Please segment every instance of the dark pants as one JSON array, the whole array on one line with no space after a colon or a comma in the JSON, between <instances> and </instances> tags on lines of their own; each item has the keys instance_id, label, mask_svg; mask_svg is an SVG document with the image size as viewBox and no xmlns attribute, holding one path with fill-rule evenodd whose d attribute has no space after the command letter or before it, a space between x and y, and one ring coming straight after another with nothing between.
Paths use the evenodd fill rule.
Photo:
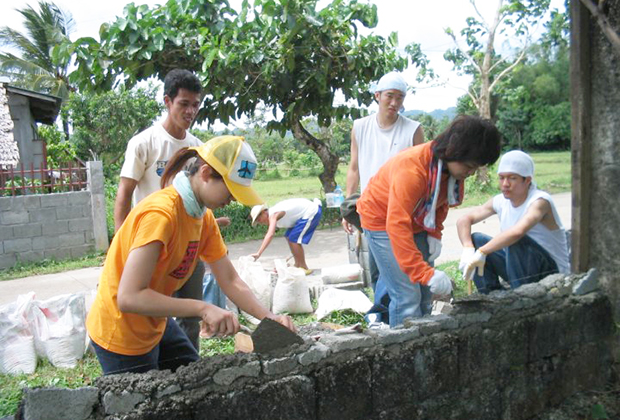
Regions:
<instances>
[{"instance_id":1,"label":"dark pants","mask_svg":"<svg viewBox=\"0 0 620 420\"><path fill-rule=\"evenodd\" d=\"M162 370L169 369L174 372L177 368L188 364L199 359L198 353L186 335L181 329L174 319L168 317L166 328L163 336L160 342L149 352L143 355L131 356L123 355L106 350L101 347L92 341L91 342L95 350L96 355L102 367L104 375L114 374L128 372L137 373L141 373L156 369Z\"/></svg>"},{"instance_id":2,"label":"dark pants","mask_svg":"<svg viewBox=\"0 0 620 420\"><path fill-rule=\"evenodd\" d=\"M202 261L198 261L196 268L185 284L173 295L178 298L184 298L189 299L202 300L203 296L203 279L205 271L204 264ZM199 338L201 317L189 317L187 318L178 318L177 321L179 325L185 332L190 341L194 346L197 351L199 352L200 344Z\"/></svg>"},{"instance_id":3,"label":"dark pants","mask_svg":"<svg viewBox=\"0 0 620 420\"><path fill-rule=\"evenodd\" d=\"M487 255L483 275L479 276L476 271L474 281L479 292L487 295L490 291L502 289L498 279L500 277L510 284L513 289L525 284L537 282L549 275L558 272L557 264L546 250L541 247L538 243L526 235L518 241L512 245ZM487 243L493 238L481 233L472 233L472 239L476 250Z\"/></svg>"}]
</instances>

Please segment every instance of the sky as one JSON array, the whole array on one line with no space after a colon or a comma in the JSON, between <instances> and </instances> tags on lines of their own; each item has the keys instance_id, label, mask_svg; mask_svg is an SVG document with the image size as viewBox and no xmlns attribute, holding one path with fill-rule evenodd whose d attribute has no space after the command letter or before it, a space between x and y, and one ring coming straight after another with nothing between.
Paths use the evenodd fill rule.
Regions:
<instances>
[{"instance_id":1,"label":"sky","mask_svg":"<svg viewBox=\"0 0 620 420\"><path fill-rule=\"evenodd\" d=\"M406 109L430 112L437 109L446 109L456 105L458 98L466 93L466 89L471 80L470 76L459 76L452 69L452 65L443 59L444 52L454 46L452 39L445 33L445 28L451 28L457 33L464 27L466 17L476 15L473 6L466 0L371 0L378 7L379 23L371 32L386 37L393 31L398 32L399 49L412 42L418 42L430 61L430 66L440 78L433 86L417 86L415 79L415 69L405 70L404 75L408 83L415 88L415 92L407 95L404 105ZM122 16L126 0L89 1L85 0L54 0L60 7L71 12L75 23L75 30L70 39L89 36L99 39L98 31L101 23L114 21L117 16ZM37 0L3 0L0 5L0 27L8 26L21 30L19 23L23 18L14 10L29 5L36 6ZM489 0L478 0L478 7L481 13L490 19L498 2ZM152 5L166 3L161 0L139 0L134 3ZM563 9L563 0L552 0L552 8ZM241 0L229 0L234 9L239 7ZM372 105L369 110L376 110L376 105ZM319 7L328 1L321 0ZM536 29L541 33L542 26Z\"/></svg>"}]
</instances>

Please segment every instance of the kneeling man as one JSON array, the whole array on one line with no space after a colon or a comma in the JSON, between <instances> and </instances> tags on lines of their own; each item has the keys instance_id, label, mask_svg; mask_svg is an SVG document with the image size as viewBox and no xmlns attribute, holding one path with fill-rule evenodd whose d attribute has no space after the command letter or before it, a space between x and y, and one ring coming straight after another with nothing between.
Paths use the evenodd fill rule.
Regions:
<instances>
[{"instance_id":1,"label":"kneeling man","mask_svg":"<svg viewBox=\"0 0 620 420\"><path fill-rule=\"evenodd\" d=\"M498 276L510 284L511 288L516 288L524 284L536 282L553 273L566 273L570 272L566 234L550 194L538 189L534 181L534 163L530 156L522 151L515 150L507 153L501 158L498 169L499 183L501 193L457 220L457 226L459 238L464 248L459 267L466 279L474 281L479 292L484 294L502 288L498 280ZM501 233L493 238L481 233L471 233L471 226L488 218L494 214L499 216Z\"/></svg>"}]
</instances>

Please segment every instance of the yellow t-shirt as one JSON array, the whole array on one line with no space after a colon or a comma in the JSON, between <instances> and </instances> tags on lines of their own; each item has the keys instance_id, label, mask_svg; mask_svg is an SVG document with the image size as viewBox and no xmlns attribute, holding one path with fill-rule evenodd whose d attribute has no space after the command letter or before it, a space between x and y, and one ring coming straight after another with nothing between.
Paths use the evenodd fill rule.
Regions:
<instances>
[{"instance_id":1,"label":"yellow t-shirt","mask_svg":"<svg viewBox=\"0 0 620 420\"><path fill-rule=\"evenodd\" d=\"M122 312L118 309L117 300L118 288L125 263L131 250L144 246L155 241L160 242L164 245L156 265L150 287L154 291L170 296L184 284L193 272L197 262L197 256L207 262L214 262L226 255L227 250L212 212L208 210L202 219L195 219L186 212L181 198L174 187L170 186L149 196L140 202L130 213L112 241L99 282L97 295L87 318L86 325L91 339L104 349L124 355L139 355L147 353L157 345L163 336L166 324L166 317L154 317Z\"/></svg>"}]
</instances>

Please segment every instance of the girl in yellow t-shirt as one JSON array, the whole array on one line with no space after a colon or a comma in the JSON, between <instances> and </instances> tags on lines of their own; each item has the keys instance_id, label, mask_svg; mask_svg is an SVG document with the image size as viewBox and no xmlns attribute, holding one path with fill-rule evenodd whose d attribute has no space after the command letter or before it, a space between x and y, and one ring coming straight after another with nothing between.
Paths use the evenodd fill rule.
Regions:
<instances>
[{"instance_id":1,"label":"girl in yellow t-shirt","mask_svg":"<svg viewBox=\"0 0 620 420\"><path fill-rule=\"evenodd\" d=\"M132 210L115 236L109 249L98 288L98 292L87 319L87 329L104 373L143 372L153 369L174 369L199 359L197 351L172 317L201 317L206 334L223 336L235 334L240 328L238 320L233 313L199 300L175 298L171 295L185 283L193 271L199 257L209 264L222 290L239 307L259 319L272 318L294 331L293 321L288 317L275 315L263 307L237 273L227 255L227 251L211 209L223 207L234 199L249 207L263 202L251 187L257 164L253 151L242 137L224 136L215 138L198 147L186 148L179 150L168 163L162 177L162 189L145 198ZM196 158L187 171L182 170L190 158Z\"/></svg>"}]
</instances>

